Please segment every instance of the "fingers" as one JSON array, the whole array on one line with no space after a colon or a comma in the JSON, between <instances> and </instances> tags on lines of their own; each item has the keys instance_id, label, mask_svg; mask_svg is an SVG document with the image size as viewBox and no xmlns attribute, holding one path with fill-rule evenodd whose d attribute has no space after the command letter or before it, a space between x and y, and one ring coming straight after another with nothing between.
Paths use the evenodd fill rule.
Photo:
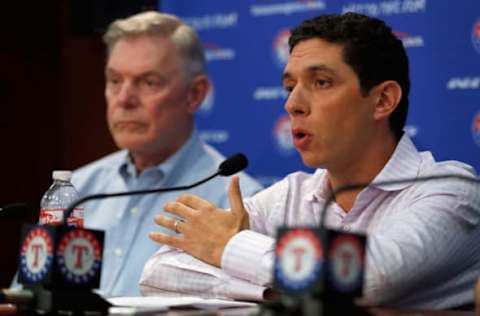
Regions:
<instances>
[{"instance_id":1,"label":"fingers","mask_svg":"<svg viewBox=\"0 0 480 316\"><path fill-rule=\"evenodd\" d=\"M167 245L184 250L183 245L183 239L180 237L170 235L158 232L150 232L149 234L149 238L154 241L158 243Z\"/></svg>"},{"instance_id":2,"label":"fingers","mask_svg":"<svg viewBox=\"0 0 480 316\"><path fill-rule=\"evenodd\" d=\"M176 223L178 220L178 219L165 216L161 215L157 215L154 219L155 223L156 223L161 226L174 231L178 232L180 224Z\"/></svg>"},{"instance_id":3,"label":"fingers","mask_svg":"<svg viewBox=\"0 0 480 316\"><path fill-rule=\"evenodd\" d=\"M185 221L181 219L167 217L162 215L157 215L154 219L155 222L159 225L166 228L171 230L177 233L182 233L182 228L185 224Z\"/></svg>"},{"instance_id":4,"label":"fingers","mask_svg":"<svg viewBox=\"0 0 480 316\"><path fill-rule=\"evenodd\" d=\"M236 213L240 212L244 212L243 198L241 192L239 181L240 181L238 176L233 176L230 183L228 191L228 195L230 204L231 211Z\"/></svg>"},{"instance_id":5,"label":"fingers","mask_svg":"<svg viewBox=\"0 0 480 316\"><path fill-rule=\"evenodd\" d=\"M178 215L180 217L189 219L188 218L193 214L191 213L195 211L190 207L180 202L169 202L164 205L164 210L165 210L170 213Z\"/></svg>"},{"instance_id":6,"label":"fingers","mask_svg":"<svg viewBox=\"0 0 480 316\"><path fill-rule=\"evenodd\" d=\"M181 195L177 198L177 202L179 202L191 208L192 209L199 210L203 210L216 209L215 205L206 200L194 195L186 194L182 194L184 195Z\"/></svg>"}]
</instances>

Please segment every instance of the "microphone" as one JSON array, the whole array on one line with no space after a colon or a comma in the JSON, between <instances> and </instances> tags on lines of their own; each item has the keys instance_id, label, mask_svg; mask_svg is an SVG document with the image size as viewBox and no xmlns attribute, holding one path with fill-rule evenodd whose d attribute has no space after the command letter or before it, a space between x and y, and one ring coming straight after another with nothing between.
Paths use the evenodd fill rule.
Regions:
<instances>
[{"instance_id":1,"label":"microphone","mask_svg":"<svg viewBox=\"0 0 480 316\"><path fill-rule=\"evenodd\" d=\"M87 201L108 198L124 196L149 194L185 190L191 189L204 183L220 175L223 176L230 176L244 169L248 166L248 159L243 153L238 153L229 157L220 164L217 171L213 174L192 184L188 185L166 188L159 188L143 190L96 194L86 196L72 203L64 213L63 224L66 225L66 221L73 211L75 207Z\"/></svg>"},{"instance_id":2,"label":"microphone","mask_svg":"<svg viewBox=\"0 0 480 316\"><path fill-rule=\"evenodd\" d=\"M217 173L220 175L225 176L229 176L234 174L244 169L248 166L248 160L245 155L241 154L242 153L237 153L224 161L220 164Z\"/></svg>"},{"instance_id":3,"label":"microphone","mask_svg":"<svg viewBox=\"0 0 480 316\"><path fill-rule=\"evenodd\" d=\"M0 205L0 216L6 216L10 217L15 216L15 217L22 216L24 215L27 209L27 205L24 203L7 203L9 204Z\"/></svg>"}]
</instances>

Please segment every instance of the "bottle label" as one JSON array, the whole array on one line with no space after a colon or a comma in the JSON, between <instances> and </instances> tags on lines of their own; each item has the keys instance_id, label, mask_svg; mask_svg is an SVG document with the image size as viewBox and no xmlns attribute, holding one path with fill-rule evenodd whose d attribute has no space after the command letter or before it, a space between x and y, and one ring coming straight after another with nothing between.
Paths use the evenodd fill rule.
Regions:
<instances>
[{"instance_id":1,"label":"bottle label","mask_svg":"<svg viewBox=\"0 0 480 316\"><path fill-rule=\"evenodd\" d=\"M42 225L61 225L63 221L63 216L66 209L64 208L55 208L51 209L40 209L40 216L39 223ZM67 220L67 225L73 227L83 227L83 216L84 212L83 208L75 208L70 216Z\"/></svg>"},{"instance_id":2,"label":"bottle label","mask_svg":"<svg viewBox=\"0 0 480 316\"><path fill-rule=\"evenodd\" d=\"M84 227L84 209L82 208L75 208L72 213L70 217L67 220L67 225L72 227L76 227L80 228Z\"/></svg>"}]
</instances>

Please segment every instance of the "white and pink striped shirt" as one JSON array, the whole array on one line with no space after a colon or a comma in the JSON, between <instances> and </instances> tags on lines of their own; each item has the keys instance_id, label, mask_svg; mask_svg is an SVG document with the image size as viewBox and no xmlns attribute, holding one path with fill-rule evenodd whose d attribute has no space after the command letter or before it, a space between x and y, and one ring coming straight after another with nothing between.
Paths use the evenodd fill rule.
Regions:
<instances>
[{"instance_id":1,"label":"white and pink striped shirt","mask_svg":"<svg viewBox=\"0 0 480 316\"><path fill-rule=\"evenodd\" d=\"M335 203L330 204L326 218L327 227L368 234L367 263L364 291L365 301L369 304L417 308L440 309L455 307L473 302L474 283L480 275L480 185L455 179L449 179L397 185L375 185L375 183L389 180L446 174L453 174L476 177L471 167L458 162L436 162L429 152L418 152L408 136L404 135L391 158L369 187L360 192L351 210L347 213ZM227 297L239 299L261 299L263 291L272 281L273 254L277 227L285 225L291 226L318 225L325 202L331 193L325 170L317 170L314 174L294 173L244 202L250 217L250 230L241 231L228 242L222 257L222 269L218 269L201 262L178 250L164 247L150 259L144 269L140 284L143 293L151 295L161 292L178 292L211 297Z\"/></svg>"}]
</instances>

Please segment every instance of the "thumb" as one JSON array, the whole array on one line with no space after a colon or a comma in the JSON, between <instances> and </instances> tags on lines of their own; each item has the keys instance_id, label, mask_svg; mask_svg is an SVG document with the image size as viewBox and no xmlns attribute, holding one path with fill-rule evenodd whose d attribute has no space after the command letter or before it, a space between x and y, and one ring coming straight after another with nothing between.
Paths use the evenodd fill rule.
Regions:
<instances>
[{"instance_id":1,"label":"thumb","mask_svg":"<svg viewBox=\"0 0 480 316\"><path fill-rule=\"evenodd\" d=\"M228 194L231 211L233 213L236 215L241 215L245 212L244 208L242 195L241 193L239 181L240 181L238 176L233 176L231 180L231 182L228 189Z\"/></svg>"}]
</instances>

